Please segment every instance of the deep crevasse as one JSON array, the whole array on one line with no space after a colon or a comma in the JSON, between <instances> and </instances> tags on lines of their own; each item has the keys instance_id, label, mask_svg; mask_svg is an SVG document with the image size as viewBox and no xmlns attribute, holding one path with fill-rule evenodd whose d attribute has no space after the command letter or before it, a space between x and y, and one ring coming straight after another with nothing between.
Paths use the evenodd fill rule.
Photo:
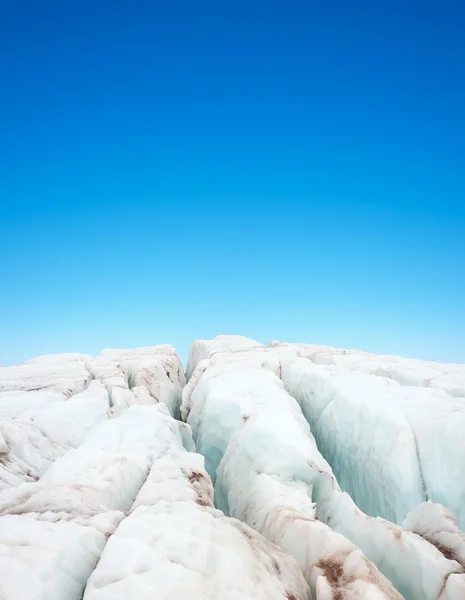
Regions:
<instances>
[{"instance_id":1,"label":"deep crevasse","mask_svg":"<svg viewBox=\"0 0 465 600\"><path fill-rule=\"evenodd\" d=\"M271 539L277 541L298 559L318 598L320 593L313 580L321 573L314 567L318 564L317 549L329 550L314 533L296 534L295 522L309 521L311 510L307 498L309 485L318 518L347 539L333 543L331 551L339 560L330 564L341 564L341 556L349 553L342 547L352 541L365 553L408 599L465 597L463 568L457 559L457 545L463 544L463 537L456 535L454 553L447 544L434 544L432 537L415 535L407 528L382 519L370 517L358 509L348 494L341 492L332 472L319 452L309 431L305 433L307 447L302 442L302 415L294 400L285 393L277 376L286 378L286 368L299 360L295 347L264 348L251 341L244 343L242 353L240 338L232 338L233 353L227 351L228 336L194 344L189 359L192 376L183 393L182 414L192 426L199 450L205 452L207 465L216 479L217 502L232 514L255 526ZM386 440L366 429L365 460L360 467L360 457L348 447L348 474L363 487L368 480L382 477L384 464L376 460L377 450L394 458L391 470L395 474L395 462L402 459L402 453L396 454L392 441L398 439L398 432L412 429L406 419L399 425L392 433L388 433ZM345 576L336 578L331 571L333 594L342 593L347 597L372 597L373 590L361 590L363 580L362 571L357 567L351 574L338 571ZM396 507L396 492L379 485L377 500L379 506ZM417 459L416 440L411 436L413 451L411 465L398 462L409 486ZM371 406L361 407L350 416L355 425L363 416L365 429ZM327 443L337 450L339 428L323 429L327 436L334 435ZM411 492L407 499L408 509L415 508L424 498ZM386 381L378 378L371 386L375 395L387 387ZM312 395L311 405L321 405L320 392L328 391L325 384ZM378 434L388 423L382 411L377 411ZM447 408L456 400L436 389L435 394L441 394ZM373 469L365 480L359 476L362 467ZM415 397L415 388L410 388L401 398ZM440 535L439 522L429 524ZM355 444L363 441L354 434ZM355 579L358 590L351 590ZM291 381L298 385L299 379L295 377ZM359 400L356 389L352 397ZM420 490L423 479L418 476ZM393 387L402 387L393 380ZM353 558L346 563L353 567ZM402 476L396 478L402 485ZM449 512L449 522L454 521ZM388 414L393 407L386 407Z\"/></svg>"},{"instance_id":2,"label":"deep crevasse","mask_svg":"<svg viewBox=\"0 0 465 600\"><path fill-rule=\"evenodd\" d=\"M461 421L463 365L443 365L316 346L273 342L270 347L237 335L193 342L187 369L187 386L180 360L172 346L103 351L98 357L76 354L45 356L0 371L0 589L6 600L81 600L121 600L135 594L141 599L164 598L273 598L277 600L401 598L391 583L409 600L464 598L465 539L446 506L461 518L461 457L445 455L458 441ZM216 506L237 519L228 518L212 506L213 489L201 455L195 453L194 437L215 485Z\"/></svg>"},{"instance_id":3,"label":"deep crevasse","mask_svg":"<svg viewBox=\"0 0 465 600\"><path fill-rule=\"evenodd\" d=\"M172 418L178 414L184 375L174 349L167 346L126 351L106 351L96 358L78 355L41 357L28 364L0 371L0 404L1 424L7 429L20 423L19 448L7 438L2 447L3 489L0 493L0 594L4 600L76 600L85 599L152 598L155 590L158 598L236 598L264 598L304 600L307 596L307 586L295 561L245 525L224 516L212 506L213 488L200 455L186 451L194 449L189 426ZM39 463L45 446L47 461ZM28 473L32 465L38 467L33 475Z\"/></svg>"}]
</instances>

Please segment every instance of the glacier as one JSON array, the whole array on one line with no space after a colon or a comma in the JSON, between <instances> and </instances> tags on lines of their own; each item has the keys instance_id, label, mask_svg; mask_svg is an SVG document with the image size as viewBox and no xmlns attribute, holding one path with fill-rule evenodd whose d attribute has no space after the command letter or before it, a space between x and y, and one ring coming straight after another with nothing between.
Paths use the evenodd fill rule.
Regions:
<instances>
[{"instance_id":1,"label":"glacier","mask_svg":"<svg viewBox=\"0 0 465 600\"><path fill-rule=\"evenodd\" d=\"M320 450L332 465L340 483L364 512L374 516L381 516L400 524L410 511L420 502L429 500L440 503L450 509L461 526L465 526L464 498L461 478L465 471L465 440L462 433L465 427L465 398L452 397L443 390L401 385L395 381L338 367L317 365L304 358L283 360L281 376L287 390L299 403L310 424ZM371 466L369 472L364 468L368 460Z\"/></svg>"},{"instance_id":2,"label":"glacier","mask_svg":"<svg viewBox=\"0 0 465 600\"><path fill-rule=\"evenodd\" d=\"M277 599L293 598L300 600L307 598L307 588L297 564L277 547L267 542L253 530L236 520L227 518L213 507L213 488L201 455L185 451L172 431L166 426L159 440L159 447L150 471L133 504L128 517L123 520L107 543L99 563L89 580L83 600L125 599L132 597L148 600L154 597L154 589L158 598L210 598Z\"/></svg>"},{"instance_id":3,"label":"glacier","mask_svg":"<svg viewBox=\"0 0 465 600\"><path fill-rule=\"evenodd\" d=\"M406 598L449 598L460 597L454 590L464 584L463 567L445 548L439 549L427 539L394 522L364 513L340 487L332 470L318 450L310 431L305 432L305 437L313 441L304 454L302 448L303 415L312 428L318 420L312 414L302 412L291 394L283 394L289 367L304 359L290 347L272 347L267 350L214 354L209 362L199 361L183 393L182 414L192 426L198 449L205 454L207 467L216 481L215 494L218 507L254 526L272 540L282 544L286 536L277 524L279 511L295 513L290 507L306 505L305 495L310 495L314 503L314 516L330 528L331 535L339 534L342 540L339 544L353 545L363 551L365 564L373 563ZM402 441L398 453L391 443L398 439L398 432L409 428L405 420L399 424L394 418L392 433L374 439L370 452L393 452L392 473L401 468L397 481L411 487L417 458L413 436ZM401 508L400 519L404 516L403 498L398 499L405 491L387 490L381 486L378 491L378 502L394 511L398 503ZM318 562L313 554L306 567L298 557L304 544L299 539L299 547L286 547L299 561L311 587L316 591L315 575L310 572ZM328 382L324 381L310 400L312 411L320 417L329 402L325 396ZM370 384L376 395L386 389L401 388L400 383L372 376ZM358 495L363 495L366 484L376 477L376 454L373 458L373 469L364 478L356 477ZM359 407L353 417L354 424L362 431L371 415ZM347 466L349 474L367 464L369 453L364 461L352 453ZM333 446L337 452L338 436L345 423L340 421L338 428L324 430L327 436L333 430ZM342 387L350 392L358 374L351 372ZM409 496L408 509L423 501L423 495ZM411 440L411 463L402 460ZM269 498L280 498L278 508L269 507ZM292 488L293 503L287 498L284 510L282 498L290 495L289 484ZM298 387L300 379L295 373L290 379ZM354 435L354 447L364 441ZM264 485L265 475L274 479ZM311 369L318 368L307 359ZM347 436L355 433L352 425ZM208 342L202 341L203 348L208 348ZM334 555L340 554L335 544ZM307 517L311 512L307 502ZM308 384L301 386L308 392ZM365 592L366 598L373 592Z\"/></svg>"},{"instance_id":4,"label":"glacier","mask_svg":"<svg viewBox=\"0 0 465 600\"><path fill-rule=\"evenodd\" d=\"M174 347L166 345L129 349L105 349L97 356L73 353L40 356L15 366L0 368L0 597L5 600L112 600L161 598L315 600L465 600L465 443L461 436L465 423L465 367L309 344L273 341L267 345L241 335L222 335L210 340L193 341L185 371Z\"/></svg>"}]
</instances>

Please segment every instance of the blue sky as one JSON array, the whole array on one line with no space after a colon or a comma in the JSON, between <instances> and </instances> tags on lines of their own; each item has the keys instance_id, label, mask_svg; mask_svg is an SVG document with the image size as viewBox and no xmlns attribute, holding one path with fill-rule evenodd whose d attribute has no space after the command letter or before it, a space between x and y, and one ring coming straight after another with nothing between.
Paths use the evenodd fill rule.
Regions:
<instances>
[{"instance_id":1,"label":"blue sky","mask_svg":"<svg viewBox=\"0 0 465 600\"><path fill-rule=\"evenodd\" d=\"M465 361L465 5L459 1L247 2L96 2L4 3L1 20L0 253L0 364L9 364L43 353L69 351L96 352L105 347L174 343L185 359L192 339L236 332L264 341L280 339L337 345L446 361Z\"/></svg>"}]
</instances>

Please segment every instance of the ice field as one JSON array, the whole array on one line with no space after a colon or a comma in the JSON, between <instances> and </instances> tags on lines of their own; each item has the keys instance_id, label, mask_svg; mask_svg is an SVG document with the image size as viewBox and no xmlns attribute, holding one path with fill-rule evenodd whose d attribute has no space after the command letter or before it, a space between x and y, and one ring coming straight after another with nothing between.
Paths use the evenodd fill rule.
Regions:
<instances>
[{"instance_id":1,"label":"ice field","mask_svg":"<svg viewBox=\"0 0 465 600\"><path fill-rule=\"evenodd\" d=\"M173 346L104 350L97 356L72 353L37 357L20 365L0 368L0 600L215 600L363 600L465 600L465 367L329 347L272 341L268 346L241 336L225 336L193 342L185 370Z\"/></svg>"}]
</instances>

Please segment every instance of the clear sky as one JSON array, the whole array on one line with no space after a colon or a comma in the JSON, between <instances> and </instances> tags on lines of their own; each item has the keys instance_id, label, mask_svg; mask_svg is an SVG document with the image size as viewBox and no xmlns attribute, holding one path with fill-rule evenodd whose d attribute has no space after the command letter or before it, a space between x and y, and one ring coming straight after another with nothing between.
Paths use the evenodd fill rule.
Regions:
<instances>
[{"instance_id":1,"label":"clear sky","mask_svg":"<svg viewBox=\"0 0 465 600\"><path fill-rule=\"evenodd\" d=\"M0 135L0 365L17 362L41 353L71 351L97 353L101 348L173 343L185 359L192 339L236 332L266 342L271 339L329 344L445 361L465 361L465 2L417 0L195 2L191 1L47 1L3 2L0 23L0 104L2 119Z\"/></svg>"}]
</instances>

